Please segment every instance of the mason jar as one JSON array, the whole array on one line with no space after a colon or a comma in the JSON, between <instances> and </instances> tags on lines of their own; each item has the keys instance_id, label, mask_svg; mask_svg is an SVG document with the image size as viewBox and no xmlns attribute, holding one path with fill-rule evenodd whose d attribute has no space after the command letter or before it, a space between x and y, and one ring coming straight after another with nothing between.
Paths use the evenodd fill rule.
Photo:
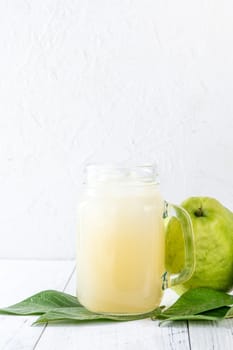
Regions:
<instances>
[{"instance_id":1,"label":"mason jar","mask_svg":"<svg viewBox=\"0 0 233 350\"><path fill-rule=\"evenodd\" d=\"M194 267L193 236L191 220L187 212L178 206L169 204L165 202L160 192L156 167L152 165L126 166L107 165L88 165L86 172L86 182L79 208L79 223L77 245L77 296L81 304L92 312L123 315L145 313L153 310L160 304L164 289L169 286L182 283L191 277ZM173 214L180 220L183 231L185 246L185 267L178 275L172 275L165 271L165 238L164 219Z\"/></svg>"}]
</instances>

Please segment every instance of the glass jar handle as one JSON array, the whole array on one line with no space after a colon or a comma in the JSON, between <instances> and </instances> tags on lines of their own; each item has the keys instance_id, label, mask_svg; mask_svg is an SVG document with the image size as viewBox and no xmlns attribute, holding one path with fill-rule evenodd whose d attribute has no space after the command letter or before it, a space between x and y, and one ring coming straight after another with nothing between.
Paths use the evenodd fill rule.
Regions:
<instances>
[{"instance_id":1,"label":"glass jar handle","mask_svg":"<svg viewBox=\"0 0 233 350\"><path fill-rule=\"evenodd\" d=\"M195 267L195 257L194 238L193 229L191 220L190 216L187 211L183 208L177 205L171 204L165 201L165 205L164 209L163 218L175 216L178 220L180 222L184 240L184 248L185 252L184 267L180 272L176 274L172 274L166 271L162 277L162 289L166 289L175 285L184 283L191 277L194 271Z\"/></svg>"}]
</instances>

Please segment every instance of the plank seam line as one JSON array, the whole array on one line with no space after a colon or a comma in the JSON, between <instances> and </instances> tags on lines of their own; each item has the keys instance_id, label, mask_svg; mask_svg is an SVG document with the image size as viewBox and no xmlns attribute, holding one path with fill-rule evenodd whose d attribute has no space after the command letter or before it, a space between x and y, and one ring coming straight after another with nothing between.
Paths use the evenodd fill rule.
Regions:
<instances>
[{"instance_id":1,"label":"plank seam line","mask_svg":"<svg viewBox=\"0 0 233 350\"><path fill-rule=\"evenodd\" d=\"M65 285L62 291L65 292L66 289L68 285L71 280L71 278L72 278L76 268L76 263L75 266L74 266L70 275L66 283L65 284Z\"/></svg>"},{"instance_id":2,"label":"plank seam line","mask_svg":"<svg viewBox=\"0 0 233 350\"><path fill-rule=\"evenodd\" d=\"M185 321L187 322L187 331L188 337L189 349L192 350L191 345L190 332L189 325L189 321Z\"/></svg>"},{"instance_id":3,"label":"plank seam line","mask_svg":"<svg viewBox=\"0 0 233 350\"><path fill-rule=\"evenodd\" d=\"M48 323L46 323L43 328L41 332L32 349L33 350L35 350L41 339L47 327ZM64 292L68 285L75 271L76 266L74 266L65 284L65 285L62 290Z\"/></svg>"}]
</instances>

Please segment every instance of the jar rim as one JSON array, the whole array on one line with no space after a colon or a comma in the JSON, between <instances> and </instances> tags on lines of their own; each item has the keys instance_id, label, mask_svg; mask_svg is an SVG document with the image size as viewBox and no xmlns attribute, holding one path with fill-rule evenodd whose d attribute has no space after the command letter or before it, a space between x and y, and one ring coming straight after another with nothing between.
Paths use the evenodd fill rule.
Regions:
<instances>
[{"instance_id":1,"label":"jar rim","mask_svg":"<svg viewBox=\"0 0 233 350\"><path fill-rule=\"evenodd\" d=\"M157 164L155 163L143 163L137 164L139 163L134 164L130 163L127 164L123 163L90 163L85 166L86 173L87 183L102 183L112 181L110 182L122 181L122 183L136 182L140 183L157 184L159 183L158 177Z\"/></svg>"}]
</instances>

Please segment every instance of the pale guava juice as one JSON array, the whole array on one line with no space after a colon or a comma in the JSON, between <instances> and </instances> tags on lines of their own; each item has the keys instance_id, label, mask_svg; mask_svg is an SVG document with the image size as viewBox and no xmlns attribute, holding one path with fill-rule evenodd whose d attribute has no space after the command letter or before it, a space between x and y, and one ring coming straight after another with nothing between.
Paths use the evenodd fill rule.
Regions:
<instances>
[{"instance_id":1,"label":"pale guava juice","mask_svg":"<svg viewBox=\"0 0 233 350\"><path fill-rule=\"evenodd\" d=\"M159 305L162 296L161 277L164 271L164 226L162 217L163 209L163 201L157 185L151 184L141 184L134 186L124 184L120 187L114 183L101 185L90 194L85 196L80 206L79 213L79 226L77 256L77 295L81 303L89 310L95 312L121 314L132 314L149 312Z\"/></svg>"}]
</instances>

